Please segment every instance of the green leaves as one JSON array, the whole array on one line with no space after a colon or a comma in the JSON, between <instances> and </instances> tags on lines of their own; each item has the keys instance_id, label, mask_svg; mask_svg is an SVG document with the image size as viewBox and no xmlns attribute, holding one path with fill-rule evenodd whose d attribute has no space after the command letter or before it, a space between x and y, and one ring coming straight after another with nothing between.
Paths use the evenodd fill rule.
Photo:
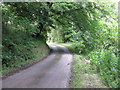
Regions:
<instances>
[{"instance_id":1,"label":"green leaves","mask_svg":"<svg viewBox=\"0 0 120 90\"><path fill-rule=\"evenodd\" d=\"M98 71L102 78L105 82L106 84L107 82L107 85L111 88L117 88L118 86L118 57L114 56L116 55L110 51L106 50L103 50L99 51L94 51L92 52L88 55L92 61L92 64L94 64L100 69Z\"/></svg>"},{"instance_id":2,"label":"green leaves","mask_svg":"<svg viewBox=\"0 0 120 90\"><path fill-rule=\"evenodd\" d=\"M19 61L23 62L28 60L33 57L29 54L32 54L30 48L34 48L36 45L35 46L36 39L38 39L45 42L47 38L47 36L49 41L58 42L72 42L72 48L75 52L80 54L80 53L88 55L93 61L92 64L94 64L98 66L98 70L107 84L111 87L117 87L116 72L118 71L117 67L118 51L117 46L118 48L118 42L117 21L117 10L116 8L117 4L115 3L106 3L98 2L100 3L92 2L76 2L78 3L72 2L25 2L9 2L11 3L7 3L3 4L2 8L3 14L2 12L3 20L3 50L4 65L11 66L14 62L15 64L14 60L21 60ZM108 77L109 75L111 78L110 80ZM18 58L16 59L16 58L18 54ZM21 52L24 51L23 53Z\"/></svg>"}]
</instances>

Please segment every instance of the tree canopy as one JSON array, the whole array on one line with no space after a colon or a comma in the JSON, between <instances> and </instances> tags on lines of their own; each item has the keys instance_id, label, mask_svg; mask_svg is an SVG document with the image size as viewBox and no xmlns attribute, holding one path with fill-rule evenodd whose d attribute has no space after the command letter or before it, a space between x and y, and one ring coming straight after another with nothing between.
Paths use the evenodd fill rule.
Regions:
<instances>
[{"instance_id":1,"label":"tree canopy","mask_svg":"<svg viewBox=\"0 0 120 90\"><path fill-rule=\"evenodd\" d=\"M117 7L117 3L113 2L106 3L104 2L50 2L4 2L1 7L2 7L2 17L3 39L2 43L3 47L3 66L6 67L11 67L14 62L21 59L21 62L28 60L28 58L33 58L32 53L30 49L35 47L35 42L39 41L43 41L45 44L48 40L48 42L67 43L72 43L72 47L74 48L75 53L79 53L86 54L90 57L89 58L93 59L93 63L101 70L100 74L105 76L103 77L105 81L109 87L118 87L117 75L116 73L118 70L117 64L119 52L118 47L118 26L117 24L118 20ZM108 76L106 76L111 74L111 79L109 80ZM22 50L26 51L23 55ZM16 60L17 56L21 57L20 58ZM103 69L105 68L106 70Z\"/></svg>"}]
</instances>

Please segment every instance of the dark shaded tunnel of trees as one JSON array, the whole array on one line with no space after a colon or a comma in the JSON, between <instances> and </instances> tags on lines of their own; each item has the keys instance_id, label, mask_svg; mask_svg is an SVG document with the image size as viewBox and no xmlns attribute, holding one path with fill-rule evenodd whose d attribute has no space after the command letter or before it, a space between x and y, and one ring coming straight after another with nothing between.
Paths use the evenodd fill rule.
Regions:
<instances>
[{"instance_id":1,"label":"dark shaded tunnel of trees","mask_svg":"<svg viewBox=\"0 0 120 90\"><path fill-rule=\"evenodd\" d=\"M88 55L90 59L94 60L93 63L99 67L99 69L105 71L102 69L106 67L105 72L109 70L111 72L107 73L102 73L106 78L109 73L110 75L111 73L112 77L110 81L107 77L106 82L113 82L108 86L113 87L117 87L118 84L116 76L119 69L118 66L118 58L119 54L118 45L118 27L117 23L118 19L116 5L116 3L110 2L112 3L94 2L76 2L78 3L72 2L6 2L1 5L2 15L2 39L3 37L2 44L2 59L3 69L6 73L7 68L17 67L17 63L23 62L27 62L35 57L32 50L34 48L36 48L41 45L45 46L46 45L42 51L46 53L50 51L45 51L50 47L48 47L46 42L60 43L64 43L69 44L71 45L70 49L75 53L80 54L84 54ZM24 63L20 65L24 65Z\"/></svg>"}]
</instances>

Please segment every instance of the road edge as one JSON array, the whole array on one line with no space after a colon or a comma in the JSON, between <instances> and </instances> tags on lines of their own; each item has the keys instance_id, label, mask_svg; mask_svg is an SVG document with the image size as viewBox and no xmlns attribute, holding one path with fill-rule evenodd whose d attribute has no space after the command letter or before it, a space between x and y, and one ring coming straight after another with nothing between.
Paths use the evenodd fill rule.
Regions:
<instances>
[{"instance_id":1,"label":"road edge","mask_svg":"<svg viewBox=\"0 0 120 90\"><path fill-rule=\"evenodd\" d=\"M24 66L16 69L7 73L8 74L2 75L2 80L12 75L14 75L14 74L26 69L38 63L39 62L40 62L46 58L50 56L52 51L50 49L50 53L49 51L48 55L37 61L33 62L30 64Z\"/></svg>"}]
</instances>

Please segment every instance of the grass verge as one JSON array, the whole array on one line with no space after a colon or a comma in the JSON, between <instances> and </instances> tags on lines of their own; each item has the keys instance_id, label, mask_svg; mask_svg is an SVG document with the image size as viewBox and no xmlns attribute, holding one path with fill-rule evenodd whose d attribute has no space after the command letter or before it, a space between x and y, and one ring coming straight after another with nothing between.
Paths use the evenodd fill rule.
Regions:
<instances>
[{"instance_id":1,"label":"grass verge","mask_svg":"<svg viewBox=\"0 0 120 90\"><path fill-rule=\"evenodd\" d=\"M75 88L107 88L107 86L105 86L101 80L99 75L97 73L96 66L89 64L91 63L86 63L81 60L81 58L85 57L81 55L76 55L75 53L74 58L74 63L72 69L73 76L72 74L70 85Z\"/></svg>"}]
</instances>

